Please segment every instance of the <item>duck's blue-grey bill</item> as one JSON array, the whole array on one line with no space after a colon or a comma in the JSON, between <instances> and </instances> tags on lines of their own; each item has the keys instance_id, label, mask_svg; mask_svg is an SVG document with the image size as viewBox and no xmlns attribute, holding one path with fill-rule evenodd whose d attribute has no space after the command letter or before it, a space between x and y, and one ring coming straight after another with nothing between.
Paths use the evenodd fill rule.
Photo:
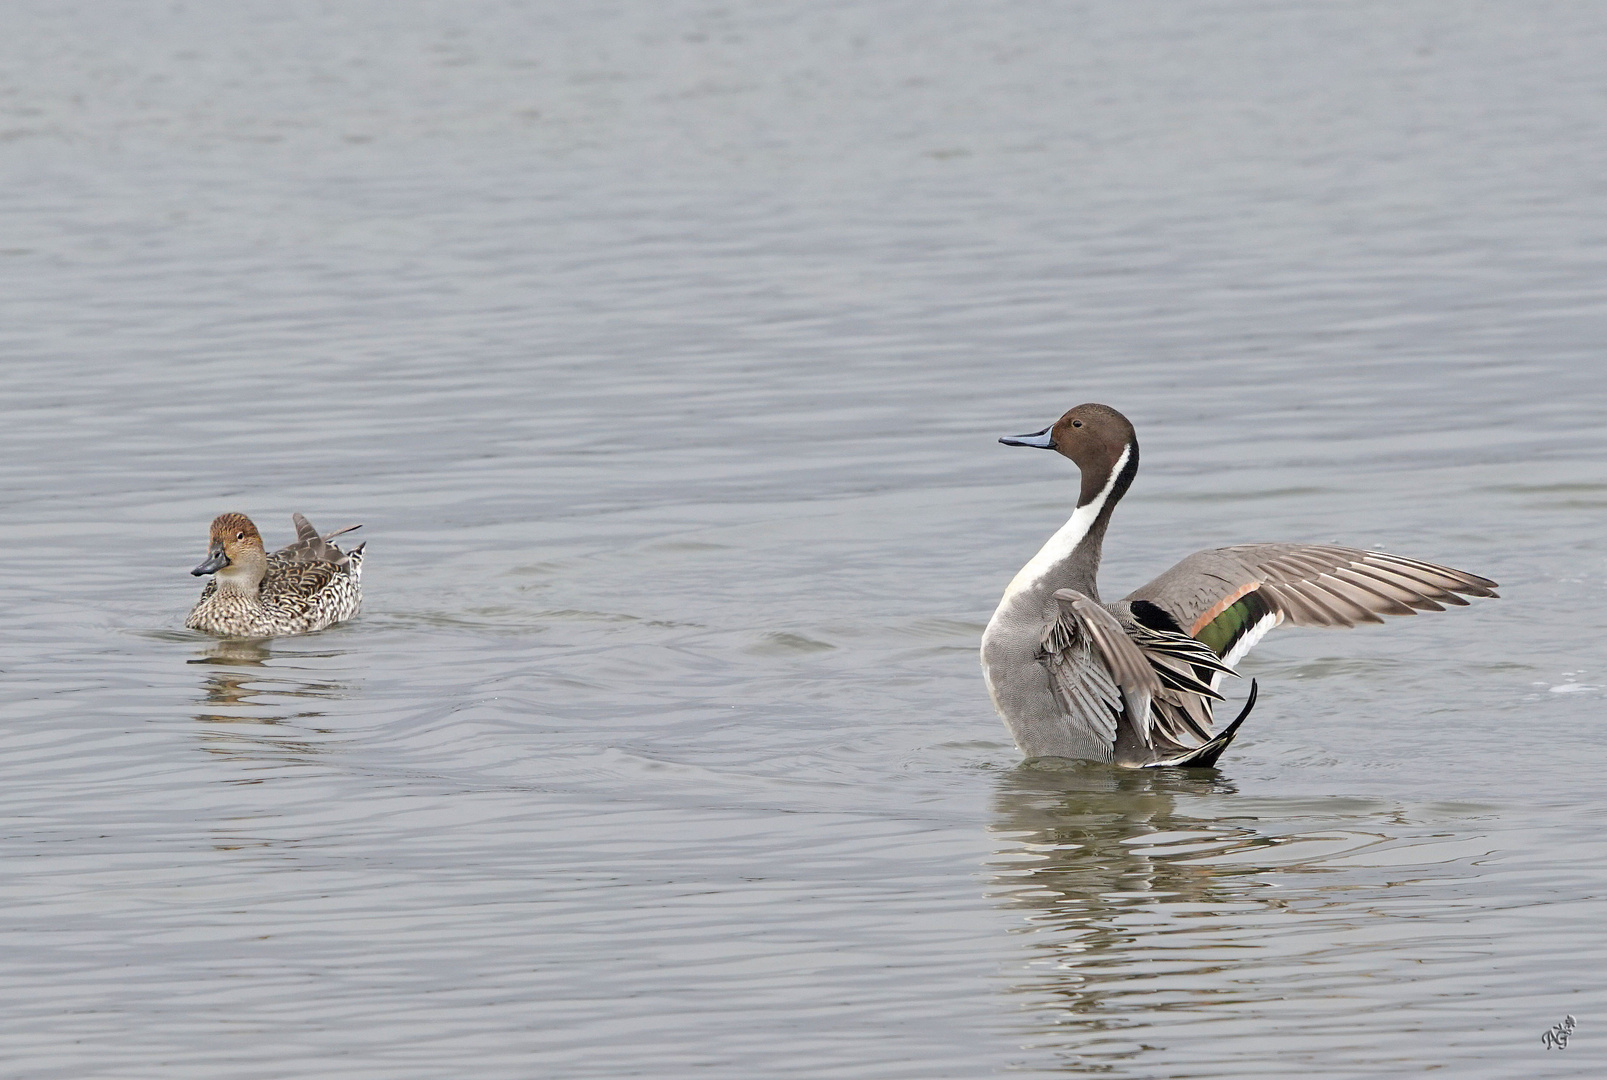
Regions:
<instances>
[{"instance_id":1,"label":"duck's blue-grey bill","mask_svg":"<svg viewBox=\"0 0 1607 1080\"><path fill-rule=\"evenodd\" d=\"M230 561L224 552L220 544L210 552L207 559L191 571L193 576L205 576L216 572L229 565Z\"/></svg>"},{"instance_id":2,"label":"duck's blue-grey bill","mask_svg":"<svg viewBox=\"0 0 1607 1080\"><path fill-rule=\"evenodd\" d=\"M1039 432L1026 435L999 438L999 442L1005 445L1033 447L1047 449L1056 449L1050 434L1052 425Z\"/></svg>"}]
</instances>

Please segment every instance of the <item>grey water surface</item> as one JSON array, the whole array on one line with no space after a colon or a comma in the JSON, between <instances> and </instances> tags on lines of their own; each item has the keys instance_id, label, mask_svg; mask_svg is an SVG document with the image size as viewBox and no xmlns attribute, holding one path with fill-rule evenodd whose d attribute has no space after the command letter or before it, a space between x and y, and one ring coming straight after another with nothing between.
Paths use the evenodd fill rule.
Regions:
<instances>
[{"instance_id":1,"label":"grey water surface","mask_svg":"<svg viewBox=\"0 0 1607 1080\"><path fill-rule=\"evenodd\" d=\"M21 1078L975 1077L1004 1072L1131 1077L1597 1077L1607 1068L1607 852L1602 766L1607 757L1607 8L1588 3L933 2L251 3L9 3L0 25L0 1074ZM1053 455L998 446L1084 400L1109 402L1135 421L1144 465L1110 532L1104 592L1116 597L1195 548L1273 538L1376 546L1498 578L1502 599L1348 632L1278 631L1245 662L1262 702L1217 771L1128 774L1094 766L1023 769L979 679L977 638L1006 582L1071 510L1075 470ZM182 629L212 515L248 512L273 546L290 540L292 510L368 541L363 614L333 631L261 643L217 641ZM1578 1022L1566 1050L1540 1043L1569 1014Z\"/></svg>"}]
</instances>

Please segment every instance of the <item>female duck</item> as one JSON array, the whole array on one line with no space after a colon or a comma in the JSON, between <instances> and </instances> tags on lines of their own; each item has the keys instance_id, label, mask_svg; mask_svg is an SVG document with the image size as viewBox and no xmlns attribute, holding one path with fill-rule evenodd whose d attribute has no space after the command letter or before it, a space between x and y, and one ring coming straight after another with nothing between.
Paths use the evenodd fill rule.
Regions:
<instances>
[{"instance_id":1,"label":"female duck","mask_svg":"<svg viewBox=\"0 0 1607 1080\"><path fill-rule=\"evenodd\" d=\"M1082 488L1073 515L1011 581L981 640L982 667L995 706L1027 757L1066 757L1137 767L1214 765L1255 701L1255 683L1243 711L1222 733L1213 734L1217 684L1272 627L1282 624L1343 627L1467 603L1460 595L1494 597L1495 581L1453 569L1379 552L1327 545L1254 544L1197 552L1116 603L1101 604L1095 580L1111 513L1136 476L1139 454L1134 428L1124 416L1108 406L1085 403L1040 432L999 441L1057 451L1080 467Z\"/></svg>"},{"instance_id":2,"label":"female duck","mask_svg":"<svg viewBox=\"0 0 1607 1080\"><path fill-rule=\"evenodd\" d=\"M346 553L329 541L360 526L351 526L321 536L300 513L292 514L299 540L271 554L266 554L259 532L247 516L227 512L211 522L209 557L192 571L193 576L214 575L186 620L186 627L229 637L271 637L319 630L357 615L361 601L360 576L364 544Z\"/></svg>"}]
</instances>

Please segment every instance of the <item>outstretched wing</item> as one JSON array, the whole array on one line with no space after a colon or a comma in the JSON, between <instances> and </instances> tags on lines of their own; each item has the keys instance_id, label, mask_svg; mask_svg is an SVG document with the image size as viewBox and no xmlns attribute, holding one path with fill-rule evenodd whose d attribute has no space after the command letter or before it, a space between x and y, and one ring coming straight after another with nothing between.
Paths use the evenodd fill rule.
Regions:
<instances>
[{"instance_id":1,"label":"outstretched wing","mask_svg":"<svg viewBox=\"0 0 1607 1080\"><path fill-rule=\"evenodd\" d=\"M1443 610L1443 605L1466 606L1465 596L1495 597L1496 582L1478 575L1386 553L1327 545L1253 544L1196 552L1125 598L1136 620L1152 629L1181 632L1202 642L1232 666L1270 629L1287 621L1293 625L1349 627L1362 622L1383 622L1381 616Z\"/></svg>"}]
</instances>

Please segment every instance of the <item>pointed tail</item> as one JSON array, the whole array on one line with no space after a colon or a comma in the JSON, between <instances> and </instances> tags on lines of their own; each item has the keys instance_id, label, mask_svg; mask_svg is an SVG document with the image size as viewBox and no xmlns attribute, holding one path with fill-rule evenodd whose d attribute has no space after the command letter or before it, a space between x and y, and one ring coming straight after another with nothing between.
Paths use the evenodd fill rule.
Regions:
<instances>
[{"instance_id":1,"label":"pointed tail","mask_svg":"<svg viewBox=\"0 0 1607 1080\"><path fill-rule=\"evenodd\" d=\"M1233 740L1239 728L1248 716L1255 705L1258 689L1256 680L1252 679L1248 697L1241 711L1231 724L1219 734L1201 746L1171 758L1147 763L1142 768L1177 767L1213 767L1220 756Z\"/></svg>"}]
</instances>

